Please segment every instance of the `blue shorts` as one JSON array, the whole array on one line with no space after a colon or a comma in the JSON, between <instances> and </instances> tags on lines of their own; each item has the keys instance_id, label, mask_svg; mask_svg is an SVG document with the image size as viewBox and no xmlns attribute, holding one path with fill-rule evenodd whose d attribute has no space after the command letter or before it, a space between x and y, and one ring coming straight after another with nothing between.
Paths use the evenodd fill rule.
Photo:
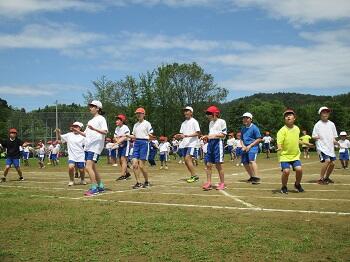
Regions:
<instances>
[{"instance_id":1,"label":"blue shorts","mask_svg":"<svg viewBox=\"0 0 350 262\"><path fill-rule=\"evenodd\" d=\"M152 160L150 161L154 160L157 153L157 150L152 149L154 150L150 149L149 153L148 160Z\"/></svg>"},{"instance_id":2,"label":"blue shorts","mask_svg":"<svg viewBox=\"0 0 350 262\"><path fill-rule=\"evenodd\" d=\"M68 164L73 164L79 169L84 169L85 167L85 162L76 162L72 160L68 160Z\"/></svg>"},{"instance_id":3,"label":"blue shorts","mask_svg":"<svg viewBox=\"0 0 350 262\"><path fill-rule=\"evenodd\" d=\"M320 162L322 162L322 163L326 161L326 160L335 161L336 159L336 157L332 157L327 155L322 152L319 153Z\"/></svg>"},{"instance_id":4,"label":"blue shorts","mask_svg":"<svg viewBox=\"0 0 350 262\"><path fill-rule=\"evenodd\" d=\"M164 162L168 161L168 157L166 156L169 156L165 153L160 153L159 157L160 155L160 161L166 161Z\"/></svg>"},{"instance_id":5,"label":"blue shorts","mask_svg":"<svg viewBox=\"0 0 350 262\"><path fill-rule=\"evenodd\" d=\"M184 156L183 154L184 150L184 148L178 148L178 149L177 153L180 158Z\"/></svg>"},{"instance_id":6,"label":"blue shorts","mask_svg":"<svg viewBox=\"0 0 350 262\"><path fill-rule=\"evenodd\" d=\"M6 161L6 166L10 166L11 168L12 164L15 168L19 168L20 166L20 159L7 158Z\"/></svg>"},{"instance_id":7,"label":"blue shorts","mask_svg":"<svg viewBox=\"0 0 350 262\"><path fill-rule=\"evenodd\" d=\"M264 143L263 145L263 149L266 150L270 150L270 143Z\"/></svg>"},{"instance_id":8,"label":"blue shorts","mask_svg":"<svg viewBox=\"0 0 350 262\"><path fill-rule=\"evenodd\" d=\"M250 152L242 152L241 161L244 165L249 164L251 162L256 161L257 155L259 153L255 153L248 151Z\"/></svg>"},{"instance_id":9,"label":"blue shorts","mask_svg":"<svg viewBox=\"0 0 350 262\"><path fill-rule=\"evenodd\" d=\"M133 150L133 159L137 159L146 161L147 160L148 160L150 148L149 141L145 139L136 139Z\"/></svg>"},{"instance_id":10,"label":"blue shorts","mask_svg":"<svg viewBox=\"0 0 350 262\"><path fill-rule=\"evenodd\" d=\"M197 157L198 153L198 149L193 147L186 147L182 149L182 156L185 157L188 155L192 156L193 157Z\"/></svg>"},{"instance_id":11,"label":"blue shorts","mask_svg":"<svg viewBox=\"0 0 350 262\"><path fill-rule=\"evenodd\" d=\"M301 167L302 165L300 160L296 160L294 161L284 162L280 162L280 165L282 170L286 169L290 169L290 167L292 167L294 171L295 166L296 167L300 167L299 166Z\"/></svg>"},{"instance_id":12,"label":"blue shorts","mask_svg":"<svg viewBox=\"0 0 350 262\"><path fill-rule=\"evenodd\" d=\"M111 155L109 155L113 158L117 158L117 149L112 149L111 151Z\"/></svg>"},{"instance_id":13,"label":"blue shorts","mask_svg":"<svg viewBox=\"0 0 350 262\"><path fill-rule=\"evenodd\" d=\"M57 154L51 154L50 156L50 160L57 160Z\"/></svg>"},{"instance_id":14,"label":"blue shorts","mask_svg":"<svg viewBox=\"0 0 350 262\"><path fill-rule=\"evenodd\" d=\"M98 162L99 158L99 154L95 153L91 151L85 151L85 159L86 161L90 160L95 162L96 163Z\"/></svg>"},{"instance_id":15,"label":"blue shorts","mask_svg":"<svg viewBox=\"0 0 350 262\"><path fill-rule=\"evenodd\" d=\"M346 148L345 152L340 152L339 155L339 160L349 160L349 150L347 149Z\"/></svg>"},{"instance_id":16,"label":"blue shorts","mask_svg":"<svg viewBox=\"0 0 350 262\"><path fill-rule=\"evenodd\" d=\"M242 148L243 147L238 147L235 149L236 155L237 156L242 156L243 151Z\"/></svg>"},{"instance_id":17,"label":"blue shorts","mask_svg":"<svg viewBox=\"0 0 350 262\"><path fill-rule=\"evenodd\" d=\"M177 146L173 146L173 150L172 151L173 153L177 153L178 151L178 147Z\"/></svg>"},{"instance_id":18,"label":"blue shorts","mask_svg":"<svg viewBox=\"0 0 350 262\"><path fill-rule=\"evenodd\" d=\"M129 152L130 148L129 147L129 143L124 143L118 147L117 152L117 157L127 157L129 156Z\"/></svg>"},{"instance_id":19,"label":"blue shorts","mask_svg":"<svg viewBox=\"0 0 350 262\"><path fill-rule=\"evenodd\" d=\"M29 158L30 153L28 152L23 152L23 158L24 160L28 160Z\"/></svg>"},{"instance_id":20,"label":"blue shorts","mask_svg":"<svg viewBox=\"0 0 350 262\"><path fill-rule=\"evenodd\" d=\"M207 163L212 163L214 164L219 163L223 163L224 161L224 152L223 141L220 139L210 139L208 142L207 152L206 157L205 159Z\"/></svg>"},{"instance_id":21,"label":"blue shorts","mask_svg":"<svg viewBox=\"0 0 350 262\"><path fill-rule=\"evenodd\" d=\"M227 152L231 154L233 151L233 146L227 146Z\"/></svg>"}]
</instances>

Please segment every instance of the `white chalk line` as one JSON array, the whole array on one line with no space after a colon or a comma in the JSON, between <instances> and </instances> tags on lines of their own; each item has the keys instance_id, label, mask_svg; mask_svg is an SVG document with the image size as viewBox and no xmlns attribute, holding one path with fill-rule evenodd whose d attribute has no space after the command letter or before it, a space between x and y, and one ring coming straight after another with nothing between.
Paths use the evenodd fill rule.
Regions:
<instances>
[{"instance_id":1,"label":"white chalk line","mask_svg":"<svg viewBox=\"0 0 350 262\"><path fill-rule=\"evenodd\" d=\"M242 200L239 198L235 196L230 194L227 192L223 190L218 191L225 196L226 196L242 204L247 207L251 208L255 208L257 207L252 204Z\"/></svg>"},{"instance_id":2,"label":"white chalk line","mask_svg":"<svg viewBox=\"0 0 350 262\"><path fill-rule=\"evenodd\" d=\"M262 208L256 207L242 207L220 206L205 205L185 204L172 203L156 202L132 201L122 200L113 200L99 199L87 197L80 197L76 198L68 197L59 197L47 195L31 195L31 197L49 198L58 199L80 200L87 201L92 201L109 202L129 204L144 205L168 206L175 207L179 207L202 208L218 209L237 210L255 211L268 212L272 212L295 213L318 214L331 215L335 215L346 216L350 215L350 212L323 211L307 210L301 210L279 209Z\"/></svg>"},{"instance_id":3,"label":"white chalk line","mask_svg":"<svg viewBox=\"0 0 350 262\"><path fill-rule=\"evenodd\" d=\"M9 188L17 188L32 189L36 189L48 191L53 190L57 190L74 191L85 191L84 189L70 188L69 187L65 188L60 188L52 187L48 188L42 187L33 187L13 185L0 185L0 187Z\"/></svg>"}]
</instances>

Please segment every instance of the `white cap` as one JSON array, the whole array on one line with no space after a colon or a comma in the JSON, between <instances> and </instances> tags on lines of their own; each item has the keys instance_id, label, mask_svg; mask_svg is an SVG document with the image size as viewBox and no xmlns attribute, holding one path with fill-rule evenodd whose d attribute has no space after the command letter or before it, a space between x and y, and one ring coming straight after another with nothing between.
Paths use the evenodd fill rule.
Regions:
<instances>
[{"instance_id":1,"label":"white cap","mask_svg":"<svg viewBox=\"0 0 350 262\"><path fill-rule=\"evenodd\" d=\"M322 114L320 113L325 110L330 111L330 109L328 107L324 106L320 108L319 107L318 114Z\"/></svg>"},{"instance_id":2,"label":"white cap","mask_svg":"<svg viewBox=\"0 0 350 262\"><path fill-rule=\"evenodd\" d=\"M79 126L81 128L84 126L83 123L79 122L75 122L71 125L74 126Z\"/></svg>"},{"instance_id":3,"label":"white cap","mask_svg":"<svg viewBox=\"0 0 350 262\"><path fill-rule=\"evenodd\" d=\"M242 117L247 117L252 119L253 117L253 115L251 113L247 112L243 114Z\"/></svg>"},{"instance_id":4,"label":"white cap","mask_svg":"<svg viewBox=\"0 0 350 262\"><path fill-rule=\"evenodd\" d=\"M347 133L345 131L341 131L343 132L340 132L340 136L347 136Z\"/></svg>"},{"instance_id":5,"label":"white cap","mask_svg":"<svg viewBox=\"0 0 350 262\"><path fill-rule=\"evenodd\" d=\"M183 107L183 110L188 110L192 112L193 114L193 110L194 111L192 107L188 106L187 105L184 109Z\"/></svg>"},{"instance_id":6,"label":"white cap","mask_svg":"<svg viewBox=\"0 0 350 262\"><path fill-rule=\"evenodd\" d=\"M93 105L101 109L102 109L102 103L101 102L97 100L93 100L90 104L89 102L89 105Z\"/></svg>"}]
</instances>

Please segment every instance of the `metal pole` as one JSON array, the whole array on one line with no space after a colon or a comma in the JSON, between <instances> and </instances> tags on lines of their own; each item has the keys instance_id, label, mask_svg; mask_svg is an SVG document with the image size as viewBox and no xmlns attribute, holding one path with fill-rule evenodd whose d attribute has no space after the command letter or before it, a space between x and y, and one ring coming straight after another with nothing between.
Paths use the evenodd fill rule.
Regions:
<instances>
[{"instance_id":1,"label":"metal pole","mask_svg":"<svg viewBox=\"0 0 350 262\"><path fill-rule=\"evenodd\" d=\"M58 127L58 102L56 99L56 130ZM56 140L58 140L58 137L56 133Z\"/></svg>"}]
</instances>

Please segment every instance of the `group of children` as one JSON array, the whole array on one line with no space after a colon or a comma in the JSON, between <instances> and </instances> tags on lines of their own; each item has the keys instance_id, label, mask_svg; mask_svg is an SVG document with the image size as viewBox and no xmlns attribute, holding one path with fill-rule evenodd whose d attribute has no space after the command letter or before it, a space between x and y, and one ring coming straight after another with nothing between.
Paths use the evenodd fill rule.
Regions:
<instances>
[{"instance_id":1,"label":"group of children","mask_svg":"<svg viewBox=\"0 0 350 262\"><path fill-rule=\"evenodd\" d=\"M179 129L179 133L175 135L171 144L161 135L159 144L154 135L152 125L145 119L146 113L145 109L140 107L134 112L137 120L131 132L127 124L127 117L122 114L117 115L114 136L110 141L107 148L114 152L114 158L119 161L121 175L117 180L129 179L131 176L127 162L131 162L136 181L133 189L150 187L149 177L146 165L147 160L152 167L154 163L154 152L160 151L161 168L167 169L167 160L171 149L182 157L190 176L186 182L191 183L199 181L199 176L192 160L198 157L198 149L201 148L204 155L205 168L207 177L202 187L206 191L211 189L224 190L226 186L223 167L225 146L224 141L227 135L227 124L220 116L220 109L215 106L211 106L206 109L205 113L209 123L209 134L202 134L198 121L193 117L194 111L192 107L188 106L183 109L184 120ZM287 184L291 168L295 171L296 175L294 187L299 192L305 191L301 185L302 171L300 144L304 150L304 158L309 157L307 148L314 146L310 143L311 139L315 140L317 151L323 164L320 173L319 184L333 183L330 176L334 168L335 154L335 146L340 146L340 158L343 168L348 168L350 142L345 131L341 132L339 141L335 140L338 136L334 123L329 120L330 109L322 106L319 110L320 120L315 124L311 137L304 132L300 138L300 129L295 125L296 113L293 109L287 109L283 114L285 125L277 132L277 152L282 172L281 181L281 193L288 194ZM96 164L105 146L106 136L108 132L107 122L103 116L102 105L100 101L95 100L88 104L92 119L88 122L84 132L82 123L78 122L73 123L70 128L71 132L62 135L60 130L56 129L58 141L67 144L68 152L68 171L70 180L68 185L74 185L74 173L79 170L81 179L80 184L85 185L85 171L90 176L91 186L83 195L91 196L104 192L105 188L101 175ZM270 145L273 140L268 132L262 135L259 129L253 122L253 115L247 112L242 115L242 128L235 138L233 133L229 133L226 148L231 156L231 160L239 158L249 177L247 181L253 184L261 183L256 161L259 150L259 146L262 142L268 158L270 153ZM20 168L20 148L28 148L28 143L23 143L17 136L17 129L11 128L8 139L1 141L1 147L7 150L7 157L6 166L1 182L5 182L9 168L13 165L16 169L21 180L23 180L22 172ZM59 142L55 142L49 149L53 166L57 164L57 155L59 151ZM46 150L44 143L39 143L37 148L40 167L43 167ZM219 174L219 183L213 187L212 179L213 165Z\"/></svg>"}]
</instances>

